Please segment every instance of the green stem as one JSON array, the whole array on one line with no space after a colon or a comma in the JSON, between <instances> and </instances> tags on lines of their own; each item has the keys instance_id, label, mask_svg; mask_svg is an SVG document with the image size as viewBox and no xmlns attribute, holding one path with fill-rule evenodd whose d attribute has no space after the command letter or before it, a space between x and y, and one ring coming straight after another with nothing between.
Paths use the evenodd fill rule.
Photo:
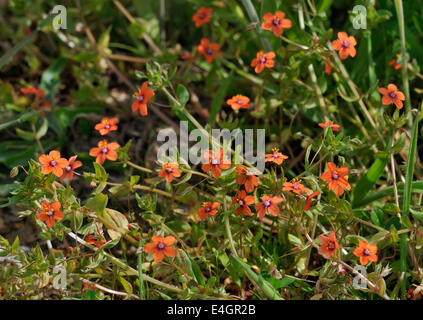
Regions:
<instances>
[{"instance_id":1,"label":"green stem","mask_svg":"<svg viewBox=\"0 0 423 320\"><path fill-rule=\"evenodd\" d=\"M142 251L141 253L142 246L142 242L141 237L140 235L139 244L139 250L140 250L138 254L138 269L139 283L140 287L139 290L140 300L144 300L145 299L144 288L143 278L142 265Z\"/></svg>"},{"instance_id":2,"label":"green stem","mask_svg":"<svg viewBox=\"0 0 423 320\"><path fill-rule=\"evenodd\" d=\"M406 55L405 38L405 31L404 18L403 5L402 0L395 0L395 5L397 14L400 33L401 41L401 49L402 71L402 77L406 100L405 107L406 105L406 111L410 111L411 109L410 93L409 86L407 67ZM412 121L411 116L408 121L411 127Z\"/></svg>"}]
</instances>

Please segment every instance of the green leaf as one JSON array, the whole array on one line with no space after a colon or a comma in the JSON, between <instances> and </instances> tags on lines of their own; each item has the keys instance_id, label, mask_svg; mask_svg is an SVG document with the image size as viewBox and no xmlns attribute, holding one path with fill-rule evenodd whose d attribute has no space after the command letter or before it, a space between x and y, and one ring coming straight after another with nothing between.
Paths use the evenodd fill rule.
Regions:
<instances>
[{"instance_id":1,"label":"green leaf","mask_svg":"<svg viewBox=\"0 0 423 320\"><path fill-rule=\"evenodd\" d=\"M354 189L353 196L353 207L359 201L363 199L371 189L380 177L384 170L387 164L389 157L388 153L379 153L375 161L365 175L361 178L357 184Z\"/></svg>"},{"instance_id":2,"label":"green leaf","mask_svg":"<svg viewBox=\"0 0 423 320\"><path fill-rule=\"evenodd\" d=\"M177 92L178 101L179 101L181 105L180 108L183 109L188 101L189 101L190 95L188 91L184 85L178 84L176 94Z\"/></svg>"},{"instance_id":3,"label":"green leaf","mask_svg":"<svg viewBox=\"0 0 423 320\"><path fill-rule=\"evenodd\" d=\"M254 272L248 265L243 262L237 257L235 257L231 256L230 259L232 264L236 264L240 266L247 274L250 279L258 286L269 299L274 300L284 300L280 295L278 291L268 282L262 277Z\"/></svg>"},{"instance_id":4,"label":"green leaf","mask_svg":"<svg viewBox=\"0 0 423 320\"><path fill-rule=\"evenodd\" d=\"M95 196L95 197L88 199L85 205L88 208L98 213L99 214L103 213L107 205L108 199L107 195L105 195L101 193L100 193Z\"/></svg>"}]
</instances>

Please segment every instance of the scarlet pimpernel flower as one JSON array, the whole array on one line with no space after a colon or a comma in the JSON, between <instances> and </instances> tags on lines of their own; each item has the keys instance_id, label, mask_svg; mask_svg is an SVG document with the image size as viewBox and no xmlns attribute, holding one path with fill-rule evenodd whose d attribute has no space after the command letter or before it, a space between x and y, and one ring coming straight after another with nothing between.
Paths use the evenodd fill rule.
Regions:
<instances>
[{"instance_id":1,"label":"scarlet pimpernel flower","mask_svg":"<svg viewBox=\"0 0 423 320\"><path fill-rule=\"evenodd\" d=\"M147 103L154 95L154 91L150 88L148 88L148 81L144 81L142 85L138 90L138 92L133 93L133 97L137 100L132 104L132 112L136 112L138 109L141 115L142 116L148 116Z\"/></svg>"},{"instance_id":2,"label":"scarlet pimpernel flower","mask_svg":"<svg viewBox=\"0 0 423 320\"><path fill-rule=\"evenodd\" d=\"M280 210L277 204L283 201L283 198L282 198L278 196L273 197L270 193L270 195L265 195L261 197L262 202L259 203L255 205L255 210L257 211L258 217L259 219L263 219L266 213L270 213L271 215L276 216L279 214Z\"/></svg>"},{"instance_id":3,"label":"scarlet pimpernel flower","mask_svg":"<svg viewBox=\"0 0 423 320\"><path fill-rule=\"evenodd\" d=\"M353 252L354 255L360 258L360 262L362 265L366 265L369 261L373 262L377 262L378 258L376 254L377 250L378 250L377 246L373 244L368 244L365 240L364 242L363 240L359 242L359 247L355 248Z\"/></svg>"},{"instance_id":4,"label":"scarlet pimpernel flower","mask_svg":"<svg viewBox=\"0 0 423 320\"><path fill-rule=\"evenodd\" d=\"M41 155L39 158L39 162L40 162L42 166L41 170L43 174L50 174L51 172L55 175L60 178L62 176L64 168L68 165L68 161L64 158L61 158L60 152L56 150L51 150L48 155Z\"/></svg>"},{"instance_id":5,"label":"scarlet pimpernel flower","mask_svg":"<svg viewBox=\"0 0 423 320\"><path fill-rule=\"evenodd\" d=\"M403 102L405 99L403 92L399 91L396 85L392 84L388 84L388 88L379 88L378 91L383 95L382 100L382 104L385 105L389 105L393 103L395 104L395 105L398 109L402 109L403 107Z\"/></svg>"},{"instance_id":6,"label":"scarlet pimpernel flower","mask_svg":"<svg viewBox=\"0 0 423 320\"><path fill-rule=\"evenodd\" d=\"M236 174L237 172L236 182L237 184L245 186L245 190L249 193L253 192L256 186L257 188L258 184L258 178L248 169L245 166L239 165L235 168Z\"/></svg>"},{"instance_id":7,"label":"scarlet pimpernel flower","mask_svg":"<svg viewBox=\"0 0 423 320\"><path fill-rule=\"evenodd\" d=\"M333 41L332 42L332 48L337 51L339 51L339 56L341 60L344 60L348 58L348 56L355 57L356 53L355 45L356 47L357 43L353 36L347 36L349 35L345 32L338 32L338 39Z\"/></svg>"},{"instance_id":8,"label":"scarlet pimpernel flower","mask_svg":"<svg viewBox=\"0 0 423 320\"><path fill-rule=\"evenodd\" d=\"M321 244L322 245L318 248L318 252L327 259L330 259L339 247L339 244L337 243L336 236L335 232L330 232L328 236L320 235L319 237Z\"/></svg>"},{"instance_id":9,"label":"scarlet pimpernel flower","mask_svg":"<svg viewBox=\"0 0 423 320\"><path fill-rule=\"evenodd\" d=\"M332 68L328 60L326 61L325 62L325 73L329 75L332 73Z\"/></svg>"},{"instance_id":10,"label":"scarlet pimpernel flower","mask_svg":"<svg viewBox=\"0 0 423 320\"><path fill-rule=\"evenodd\" d=\"M118 127L116 124L118 119L116 118L112 118L104 117L101 121L101 122L95 125L95 130L97 130L99 131L101 135L105 135L109 133L111 131L115 131L119 128Z\"/></svg>"},{"instance_id":11,"label":"scarlet pimpernel flower","mask_svg":"<svg viewBox=\"0 0 423 320\"><path fill-rule=\"evenodd\" d=\"M273 31L273 34L278 37L282 35L284 29L287 29L292 27L292 23L290 19L285 19L285 13L281 11L277 11L273 14L269 12L264 15L263 18L264 21L261 26L263 30L269 30Z\"/></svg>"},{"instance_id":12,"label":"scarlet pimpernel flower","mask_svg":"<svg viewBox=\"0 0 423 320\"><path fill-rule=\"evenodd\" d=\"M106 242L105 240L93 235L88 235L85 240L86 242L90 244L94 244L97 248L101 248Z\"/></svg>"},{"instance_id":13,"label":"scarlet pimpernel flower","mask_svg":"<svg viewBox=\"0 0 423 320\"><path fill-rule=\"evenodd\" d=\"M63 183L64 179L66 179L70 182L73 178L74 174L74 170L82 166L82 162L80 161L76 161L77 155L75 155L70 158L67 165L63 168L63 173L60 178L60 179Z\"/></svg>"},{"instance_id":14,"label":"scarlet pimpernel flower","mask_svg":"<svg viewBox=\"0 0 423 320\"><path fill-rule=\"evenodd\" d=\"M158 173L159 177L167 179L165 180L170 183L175 177L179 177L181 176L181 172L180 172L178 163L164 163L162 166L162 170Z\"/></svg>"},{"instance_id":15,"label":"scarlet pimpernel flower","mask_svg":"<svg viewBox=\"0 0 423 320\"><path fill-rule=\"evenodd\" d=\"M246 216L250 216L251 214L251 210L248 205L251 205L255 203L255 198L256 197L247 195L246 191L242 190L240 191L239 191L235 197L232 197L232 201L233 205L239 205L239 207L235 210L235 214L241 215L242 214Z\"/></svg>"},{"instance_id":16,"label":"scarlet pimpernel flower","mask_svg":"<svg viewBox=\"0 0 423 320\"><path fill-rule=\"evenodd\" d=\"M283 191L291 191L297 194L301 194L303 192L310 192L310 190L303 185L301 179L293 179L292 182L285 182L283 185Z\"/></svg>"},{"instance_id":17,"label":"scarlet pimpernel flower","mask_svg":"<svg viewBox=\"0 0 423 320\"><path fill-rule=\"evenodd\" d=\"M38 220L46 222L47 226L51 228L54 226L56 220L58 221L63 220L64 216L63 212L59 210L61 207L61 202L57 201L50 203L46 201L43 201L41 205L41 211L37 216Z\"/></svg>"},{"instance_id":18,"label":"scarlet pimpernel flower","mask_svg":"<svg viewBox=\"0 0 423 320\"><path fill-rule=\"evenodd\" d=\"M305 197L305 202L304 209L305 211L310 210L311 206L311 199L319 195L320 193L320 191L316 191L314 192L309 195Z\"/></svg>"},{"instance_id":19,"label":"scarlet pimpernel flower","mask_svg":"<svg viewBox=\"0 0 423 320\"><path fill-rule=\"evenodd\" d=\"M344 190L349 190L352 188L348 182L348 175L349 171L346 166L342 166L338 169L333 162L327 162L326 167L327 171L323 173L320 177L323 180L329 182L328 185L329 190L331 190L335 192L337 196L341 196L344 192Z\"/></svg>"},{"instance_id":20,"label":"scarlet pimpernel flower","mask_svg":"<svg viewBox=\"0 0 423 320\"><path fill-rule=\"evenodd\" d=\"M271 154L266 154L265 157L265 162L273 162L279 165L281 165L285 159L288 159L288 156L284 155L281 152L280 153L278 148L273 148Z\"/></svg>"},{"instance_id":21,"label":"scarlet pimpernel flower","mask_svg":"<svg viewBox=\"0 0 423 320\"><path fill-rule=\"evenodd\" d=\"M165 236L167 237L159 236L152 236L152 242L145 245L144 250L147 253L153 253L153 258L156 263L161 263L165 256L172 258L176 256L176 250L172 246L177 240L172 236Z\"/></svg>"},{"instance_id":22,"label":"scarlet pimpernel flower","mask_svg":"<svg viewBox=\"0 0 423 320\"><path fill-rule=\"evenodd\" d=\"M223 149L219 149L215 154L212 150L210 150L204 154L204 158L208 161L208 163L202 164L202 171L207 172L211 171L214 178L216 178L220 177L222 169L223 170L225 170L230 168L231 167L230 160L228 159L224 159L223 155L224 153Z\"/></svg>"},{"instance_id":23,"label":"scarlet pimpernel flower","mask_svg":"<svg viewBox=\"0 0 423 320\"><path fill-rule=\"evenodd\" d=\"M226 103L231 106L233 110L245 109L249 109L251 107L249 103L250 103L250 98L247 97L240 94L238 94L227 100Z\"/></svg>"},{"instance_id":24,"label":"scarlet pimpernel flower","mask_svg":"<svg viewBox=\"0 0 423 320\"><path fill-rule=\"evenodd\" d=\"M211 201L203 203L203 207L201 207L198 211L199 216L201 220L203 220L207 218L209 216L213 216L218 212L217 208L219 207L219 203L217 202L212 202Z\"/></svg>"},{"instance_id":25,"label":"scarlet pimpernel flower","mask_svg":"<svg viewBox=\"0 0 423 320\"><path fill-rule=\"evenodd\" d=\"M195 23L195 25L197 28L201 26L202 24L210 22L210 16L213 11L213 9L212 8L202 7L192 16L192 19Z\"/></svg>"},{"instance_id":26,"label":"scarlet pimpernel flower","mask_svg":"<svg viewBox=\"0 0 423 320\"><path fill-rule=\"evenodd\" d=\"M200 46L199 44L196 48L197 50L200 54L204 55L207 63L211 63L214 59L221 56L221 53L219 52L220 48L220 45L216 43L210 43L210 41L206 38L202 38L201 41Z\"/></svg>"},{"instance_id":27,"label":"scarlet pimpernel flower","mask_svg":"<svg viewBox=\"0 0 423 320\"><path fill-rule=\"evenodd\" d=\"M111 161L116 161L117 159L117 154L115 150L119 148L121 146L115 142L107 143L109 142L105 139L98 143L98 147L95 147L90 150L89 155L95 157L96 157L96 162L99 164L103 164L105 161L107 159Z\"/></svg>"},{"instance_id":28,"label":"scarlet pimpernel flower","mask_svg":"<svg viewBox=\"0 0 423 320\"><path fill-rule=\"evenodd\" d=\"M415 294L413 289L411 288L407 290L407 292L405 296L407 300L414 300L421 299L421 295L419 292L417 295Z\"/></svg>"},{"instance_id":29,"label":"scarlet pimpernel flower","mask_svg":"<svg viewBox=\"0 0 423 320\"><path fill-rule=\"evenodd\" d=\"M255 59L252 60L251 65L253 67L255 67L255 71L256 73L260 73L264 70L265 66L267 68L273 68L275 63L273 59L276 57L275 53L271 51L267 53L264 52L266 51L260 50L257 54Z\"/></svg>"},{"instance_id":30,"label":"scarlet pimpernel flower","mask_svg":"<svg viewBox=\"0 0 423 320\"><path fill-rule=\"evenodd\" d=\"M340 125L336 124L335 124L331 121L327 121L323 123L322 123L317 124L322 128L324 129L328 127L332 128L332 131L337 132L339 131Z\"/></svg>"},{"instance_id":31,"label":"scarlet pimpernel flower","mask_svg":"<svg viewBox=\"0 0 423 320\"><path fill-rule=\"evenodd\" d=\"M37 101L34 107L35 109L39 109L43 107L49 109L51 108L51 104L45 100L45 91L41 89L38 89L33 86L32 86L25 88L21 88L20 90L23 94L28 95L35 95L37 100Z\"/></svg>"}]
</instances>

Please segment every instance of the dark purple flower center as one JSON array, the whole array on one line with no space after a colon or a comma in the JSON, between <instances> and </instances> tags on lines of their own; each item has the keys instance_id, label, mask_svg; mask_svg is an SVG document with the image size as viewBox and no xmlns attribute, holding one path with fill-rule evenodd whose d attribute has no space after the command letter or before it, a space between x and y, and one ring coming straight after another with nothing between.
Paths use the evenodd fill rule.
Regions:
<instances>
[{"instance_id":1,"label":"dark purple flower center","mask_svg":"<svg viewBox=\"0 0 423 320\"><path fill-rule=\"evenodd\" d=\"M54 160L51 160L50 162L50 166L55 167L57 164L58 163Z\"/></svg>"},{"instance_id":2,"label":"dark purple flower center","mask_svg":"<svg viewBox=\"0 0 423 320\"><path fill-rule=\"evenodd\" d=\"M172 173L173 171L173 169L171 167L167 167L166 170L167 173Z\"/></svg>"},{"instance_id":3,"label":"dark purple flower center","mask_svg":"<svg viewBox=\"0 0 423 320\"><path fill-rule=\"evenodd\" d=\"M366 256L370 256L371 255L371 251L367 249L364 249L363 251L363 255Z\"/></svg>"},{"instance_id":4,"label":"dark purple flower center","mask_svg":"<svg viewBox=\"0 0 423 320\"><path fill-rule=\"evenodd\" d=\"M264 206L265 208L269 208L271 205L272 204L271 201L267 200L265 201L264 202Z\"/></svg>"},{"instance_id":5,"label":"dark purple flower center","mask_svg":"<svg viewBox=\"0 0 423 320\"><path fill-rule=\"evenodd\" d=\"M345 40L342 42L342 47L346 49L347 48L349 47L349 42Z\"/></svg>"},{"instance_id":6,"label":"dark purple flower center","mask_svg":"<svg viewBox=\"0 0 423 320\"><path fill-rule=\"evenodd\" d=\"M339 176L337 173L333 173L332 175L332 179L334 180L338 180Z\"/></svg>"},{"instance_id":7,"label":"dark purple flower center","mask_svg":"<svg viewBox=\"0 0 423 320\"><path fill-rule=\"evenodd\" d=\"M244 200L239 199L241 200L239 200L239 204L242 208L245 204Z\"/></svg>"},{"instance_id":8,"label":"dark purple flower center","mask_svg":"<svg viewBox=\"0 0 423 320\"><path fill-rule=\"evenodd\" d=\"M144 98L144 96L142 95L136 95L136 99L137 99L141 102L143 102Z\"/></svg>"},{"instance_id":9,"label":"dark purple flower center","mask_svg":"<svg viewBox=\"0 0 423 320\"><path fill-rule=\"evenodd\" d=\"M165 246L164 242L159 242L157 245L157 249L160 250L161 250L165 249L166 245Z\"/></svg>"},{"instance_id":10,"label":"dark purple flower center","mask_svg":"<svg viewBox=\"0 0 423 320\"><path fill-rule=\"evenodd\" d=\"M110 125L108 124L106 124L105 127L105 129L110 129Z\"/></svg>"},{"instance_id":11,"label":"dark purple flower center","mask_svg":"<svg viewBox=\"0 0 423 320\"><path fill-rule=\"evenodd\" d=\"M389 95L392 99L395 99L396 98L396 94L394 92L390 92Z\"/></svg>"},{"instance_id":12,"label":"dark purple flower center","mask_svg":"<svg viewBox=\"0 0 423 320\"><path fill-rule=\"evenodd\" d=\"M109 150L106 146L105 148L102 148L101 153L106 154L110 151Z\"/></svg>"},{"instance_id":13,"label":"dark purple flower center","mask_svg":"<svg viewBox=\"0 0 423 320\"><path fill-rule=\"evenodd\" d=\"M264 57L260 57L259 60L260 63L263 64L266 62L266 58Z\"/></svg>"},{"instance_id":14,"label":"dark purple flower center","mask_svg":"<svg viewBox=\"0 0 423 320\"><path fill-rule=\"evenodd\" d=\"M243 102L240 98L237 102L237 104L242 105L243 103Z\"/></svg>"},{"instance_id":15,"label":"dark purple flower center","mask_svg":"<svg viewBox=\"0 0 423 320\"><path fill-rule=\"evenodd\" d=\"M206 54L211 55L213 54L213 50L212 52L211 48L206 48L205 50Z\"/></svg>"},{"instance_id":16,"label":"dark purple flower center","mask_svg":"<svg viewBox=\"0 0 423 320\"><path fill-rule=\"evenodd\" d=\"M219 160L215 158L213 158L211 162L212 165L218 165L219 164Z\"/></svg>"},{"instance_id":17,"label":"dark purple flower center","mask_svg":"<svg viewBox=\"0 0 423 320\"><path fill-rule=\"evenodd\" d=\"M279 157L277 153L278 152L274 152L273 154L273 158L278 158Z\"/></svg>"},{"instance_id":18,"label":"dark purple flower center","mask_svg":"<svg viewBox=\"0 0 423 320\"><path fill-rule=\"evenodd\" d=\"M67 165L65 169L68 173L69 172L73 169L72 168L69 164L68 167Z\"/></svg>"},{"instance_id":19,"label":"dark purple flower center","mask_svg":"<svg viewBox=\"0 0 423 320\"><path fill-rule=\"evenodd\" d=\"M280 20L276 19L275 18L272 22L274 26L279 26L280 24Z\"/></svg>"},{"instance_id":20,"label":"dark purple flower center","mask_svg":"<svg viewBox=\"0 0 423 320\"><path fill-rule=\"evenodd\" d=\"M211 207L205 207L205 210L207 213L211 211Z\"/></svg>"},{"instance_id":21,"label":"dark purple flower center","mask_svg":"<svg viewBox=\"0 0 423 320\"><path fill-rule=\"evenodd\" d=\"M49 216L52 216L54 213L54 211L50 209L49 209L46 214Z\"/></svg>"},{"instance_id":22,"label":"dark purple flower center","mask_svg":"<svg viewBox=\"0 0 423 320\"><path fill-rule=\"evenodd\" d=\"M329 241L327 245L327 249L331 251L333 251L335 248L335 243L331 241Z\"/></svg>"},{"instance_id":23,"label":"dark purple flower center","mask_svg":"<svg viewBox=\"0 0 423 320\"><path fill-rule=\"evenodd\" d=\"M200 13L199 16L200 19L203 19L207 16L203 13Z\"/></svg>"}]
</instances>

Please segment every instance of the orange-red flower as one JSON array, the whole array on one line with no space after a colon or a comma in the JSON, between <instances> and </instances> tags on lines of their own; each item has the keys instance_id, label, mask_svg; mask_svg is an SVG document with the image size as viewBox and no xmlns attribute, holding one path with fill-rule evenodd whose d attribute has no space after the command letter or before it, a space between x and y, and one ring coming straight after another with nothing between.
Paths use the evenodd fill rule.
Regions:
<instances>
[{"instance_id":1,"label":"orange-red flower","mask_svg":"<svg viewBox=\"0 0 423 320\"><path fill-rule=\"evenodd\" d=\"M420 291L417 295L415 294L413 289L411 287L407 292L405 296L407 300L413 300L420 299L421 297Z\"/></svg>"},{"instance_id":2,"label":"orange-red flower","mask_svg":"<svg viewBox=\"0 0 423 320\"><path fill-rule=\"evenodd\" d=\"M388 85L387 89L382 87L377 90L383 95L382 100L382 104L385 105L389 105L393 103L395 104L398 109L403 109L403 103L401 102L405 100L405 96L402 92L398 90L397 86L393 84L388 84Z\"/></svg>"},{"instance_id":3,"label":"orange-red flower","mask_svg":"<svg viewBox=\"0 0 423 320\"><path fill-rule=\"evenodd\" d=\"M61 158L60 152L56 150L51 150L48 155L41 155L39 158L39 162L40 162L42 166L41 170L43 174L48 174L52 172L58 177L61 177L63 173L63 169L68 165L68 161L64 158Z\"/></svg>"},{"instance_id":4,"label":"orange-red flower","mask_svg":"<svg viewBox=\"0 0 423 320\"><path fill-rule=\"evenodd\" d=\"M263 16L264 21L261 26L263 30L269 30L273 31L273 34L278 37L282 35L284 29L287 29L292 27L292 22L288 19L284 19L285 17L285 13L281 11L277 11L273 14L269 12L267 13Z\"/></svg>"},{"instance_id":5,"label":"orange-red flower","mask_svg":"<svg viewBox=\"0 0 423 320\"><path fill-rule=\"evenodd\" d=\"M329 190L333 190L337 196L341 196L344 192L344 190L349 190L352 188L348 182L348 174L349 170L346 166L342 166L338 169L333 162L327 162L326 167L327 171L323 173L320 177L323 180L329 182L328 185Z\"/></svg>"},{"instance_id":6,"label":"orange-red flower","mask_svg":"<svg viewBox=\"0 0 423 320\"><path fill-rule=\"evenodd\" d=\"M235 168L236 174L237 172L236 183L239 185L244 185L247 192L250 193L254 191L255 187L259 186L258 185L258 178L249 170L244 166L240 165L239 165Z\"/></svg>"},{"instance_id":7,"label":"orange-red flower","mask_svg":"<svg viewBox=\"0 0 423 320\"><path fill-rule=\"evenodd\" d=\"M314 197L318 196L321 193L318 191L316 191L306 197L305 199L305 203L304 208L305 211L310 210L311 204L311 199Z\"/></svg>"},{"instance_id":8,"label":"orange-red flower","mask_svg":"<svg viewBox=\"0 0 423 320\"><path fill-rule=\"evenodd\" d=\"M281 165L285 159L288 159L288 156L284 155L281 153L280 153L278 148L273 148L271 154L266 154L265 157L265 162L273 162L279 165Z\"/></svg>"},{"instance_id":9,"label":"orange-red flower","mask_svg":"<svg viewBox=\"0 0 423 320\"><path fill-rule=\"evenodd\" d=\"M218 178L221 174L221 170L225 170L230 168L231 167L230 160L228 159L224 159L223 154L224 153L223 149L218 149L220 150L215 153L214 154L212 150L210 150L204 154L204 158L209 162L205 164L202 164L202 171L207 172L211 171L214 178Z\"/></svg>"},{"instance_id":10,"label":"orange-red flower","mask_svg":"<svg viewBox=\"0 0 423 320\"><path fill-rule=\"evenodd\" d=\"M61 206L61 202L57 201L50 203L46 201L43 201L41 205L41 211L37 216L38 220L43 221L45 221L48 227L50 227L50 228L54 226L56 220L58 221L63 220L64 216L63 212L59 210Z\"/></svg>"},{"instance_id":11,"label":"orange-red flower","mask_svg":"<svg viewBox=\"0 0 423 320\"><path fill-rule=\"evenodd\" d=\"M140 112L141 116L148 116L147 103L154 95L154 91L150 88L148 88L148 81L145 81L142 85L138 90L138 92L133 93L133 97L137 100L132 104L132 112L136 112L138 109Z\"/></svg>"},{"instance_id":12,"label":"orange-red flower","mask_svg":"<svg viewBox=\"0 0 423 320\"><path fill-rule=\"evenodd\" d=\"M248 109L251 107L249 103L250 103L250 98L247 97L240 94L233 96L232 98L227 100L226 103L231 106L233 110L238 110L242 108L244 109Z\"/></svg>"},{"instance_id":13,"label":"orange-red flower","mask_svg":"<svg viewBox=\"0 0 423 320\"><path fill-rule=\"evenodd\" d=\"M219 207L219 203L217 202L212 202L211 201L203 203L203 207L201 207L198 211L199 216L201 220L203 220L209 216L213 216L218 212L217 208Z\"/></svg>"},{"instance_id":14,"label":"orange-red flower","mask_svg":"<svg viewBox=\"0 0 423 320\"><path fill-rule=\"evenodd\" d=\"M98 147L95 147L90 150L89 155L95 157L96 157L96 162L99 164L103 164L105 161L107 159L111 161L116 161L117 159L117 154L115 150L119 148L121 146L115 142L107 143L109 142L105 139L98 143Z\"/></svg>"},{"instance_id":15,"label":"orange-red flower","mask_svg":"<svg viewBox=\"0 0 423 320\"><path fill-rule=\"evenodd\" d=\"M197 28L201 26L203 23L207 23L210 22L210 16L213 10L212 8L201 7L192 17L192 19L195 23L195 25Z\"/></svg>"},{"instance_id":16,"label":"orange-red flower","mask_svg":"<svg viewBox=\"0 0 423 320\"><path fill-rule=\"evenodd\" d=\"M388 64L390 66L394 67L395 70L397 70L401 68L402 66L402 64L398 64L396 59L391 60Z\"/></svg>"},{"instance_id":17,"label":"orange-red flower","mask_svg":"<svg viewBox=\"0 0 423 320\"><path fill-rule=\"evenodd\" d=\"M41 89L38 89L32 86L31 86L27 88L21 88L20 90L23 94L28 95L36 95L37 100L38 100L34 108L37 109L44 107L48 109L52 108L51 107L51 104L45 100L45 91Z\"/></svg>"},{"instance_id":18,"label":"orange-red flower","mask_svg":"<svg viewBox=\"0 0 423 320\"><path fill-rule=\"evenodd\" d=\"M90 244L94 244L97 248L101 248L106 242L106 240L93 235L88 235L85 240L86 242Z\"/></svg>"},{"instance_id":19,"label":"orange-red flower","mask_svg":"<svg viewBox=\"0 0 423 320\"><path fill-rule=\"evenodd\" d=\"M153 253L153 258L156 263L160 263L164 258L166 256L172 258L176 256L176 250L172 246L177 240L172 236L168 236L164 237L160 236L152 236L152 242L145 245L144 250L147 253Z\"/></svg>"},{"instance_id":20,"label":"orange-red flower","mask_svg":"<svg viewBox=\"0 0 423 320\"><path fill-rule=\"evenodd\" d=\"M63 183L64 179L66 179L70 182L73 178L74 172L75 169L80 167L82 166L82 162L80 161L76 161L77 155L75 155L70 158L66 167L63 168L63 173L60 178L60 179Z\"/></svg>"},{"instance_id":21,"label":"orange-red flower","mask_svg":"<svg viewBox=\"0 0 423 320\"><path fill-rule=\"evenodd\" d=\"M179 177L181 176L181 172L179 171L179 167L178 163L164 163L162 166L162 170L158 173L159 177L167 179L165 180L170 183L175 177Z\"/></svg>"},{"instance_id":22,"label":"orange-red flower","mask_svg":"<svg viewBox=\"0 0 423 320\"><path fill-rule=\"evenodd\" d=\"M355 57L356 53L356 51L355 47L357 44L356 40L355 40L354 36L350 36L345 32L338 32L338 40L336 40L332 41L332 48L335 50L339 51L339 56L341 60L344 60L348 58L348 56Z\"/></svg>"},{"instance_id":23,"label":"orange-red flower","mask_svg":"<svg viewBox=\"0 0 423 320\"><path fill-rule=\"evenodd\" d=\"M325 61L325 73L329 75L332 73L332 68L329 62L330 61Z\"/></svg>"},{"instance_id":24,"label":"orange-red flower","mask_svg":"<svg viewBox=\"0 0 423 320\"><path fill-rule=\"evenodd\" d=\"M118 127L116 124L118 119L116 118L112 118L104 117L101 121L101 122L95 125L95 130L97 130L99 131L101 135L105 135L111 131L115 131L119 128Z\"/></svg>"},{"instance_id":25,"label":"orange-red flower","mask_svg":"<svg viewBox=\"0 0 423 320\"><path fill-rule=\"evenodd\" d=\"M362 265L366 265L369 261L373 262L377 262L378 258L376 254L377 250L378 250L377 246L373 244L368 244L365 240L364 242L363 240L359 242L359 247L354 249L353 254L358 257L360 258L360 262Z\"/></svg>"},{"instance_id":26,"label":"orange-red flower","mask_svg":"<svg viewBox=\"0 0 423 320\"><path fill-rule=\"evenodd\" d=\"M268 196L265 195L261 197L262 202L259 203L255 205L255 210L257 211L258 217L259 219L263 219L265 215L267 212L274 216L278 215L280 210L277 204L283 201L283 198L282 198L278 196L273 197L271 194Z\"/></svg>"},{"instance_id":27,"label":"orange-red flower","mask_svg":"<svg viewBox=\"0 0 423 320\"><path fill-rule=\"evenodd\" d=\"M219 52L220 48L220 45L216 43L210 43L210 41L206 38L202 38L201 40L201 44L196 47L197 50L200 54L204 55L207 63L211 63L214 59L221 56L221 53Z\"/></svg>"},{"instance_id":28,"label":"orange-red flower","mask_svg":"<svg viewBox=\"0 0 423 320\"><path fill-rule=\"evenodd\" d=\"M32 86L25 88L21 88L20 90L23 94L28 95L34 95L38 93L38 89L37 89L33 86Z\"/></svg>"},{"instance_id":29,"label":"orange-red flower","mask_svg":"<svg viewBox=\"0 0 423 320\"><path fill-rule=\"evenodd\" d=\"M321 244L322 245L318 248L318 252L327 259L330 259L331 257L336 251L339 247L339 244L337 243L336 236L335 232L330 232L328 236L320 235L319 237Z\"/></svg>"},{"instance_id":30,"label":"orange-red flower","mask_svg":"<svg viewBox=\"0 0 423 320\"><path fill-rule=\"evenodd\" d=\"M283 191L291 191L299 195L300 194L303 192L309 192L311 191L302 184L300 183L302 182L301 179L293 179L293 181L291 182L285 182L283 185Z\"/></svg>"},{"instance_id":31,"label":"orange-red flower","mask_svg":"<svg viewBox=\"0 0 423 320\"><path fill-rule=\"evenodd\" d=\"M240 207L235 210L235 214L241 215L242 214L246 216L250 216L251 214L251 209L250 211L249 205L251 205L255 203L255 197L253 196L247 196L246 192L244 190L240 190L235 197L232 197L232 201L233 205L240 205L238 206Z\"/></svg>"},{"instance_id":32,"label":"orange-red flower","mask_svg":"<svg viewBox=\"0 0 423 320\"><path fill-rule=\"evenodd\" d=\"M253 67L255 67L255 71L256 73L260 73L264 70L265 66L267 68L273 68L275 63L273 59L276 57L275 53L271 51L267 53L266 53L262 50L260 50L257 54L255 59L252 60L251 65Z\"/></svg>"},{"instance_id":33,"label":"orange-red flower","mask_svg":"<svg viewBox=\"0 0 423 320\"><path fill-rule=\"evenodd\" d=\"M331 127L332 129L332 131L337 132L339 131L340 125L335 124L331 121L327 121L324 123L320 123L318 124L321 128L326 129L324 128Z\"/></svg>"}]
</instances>

